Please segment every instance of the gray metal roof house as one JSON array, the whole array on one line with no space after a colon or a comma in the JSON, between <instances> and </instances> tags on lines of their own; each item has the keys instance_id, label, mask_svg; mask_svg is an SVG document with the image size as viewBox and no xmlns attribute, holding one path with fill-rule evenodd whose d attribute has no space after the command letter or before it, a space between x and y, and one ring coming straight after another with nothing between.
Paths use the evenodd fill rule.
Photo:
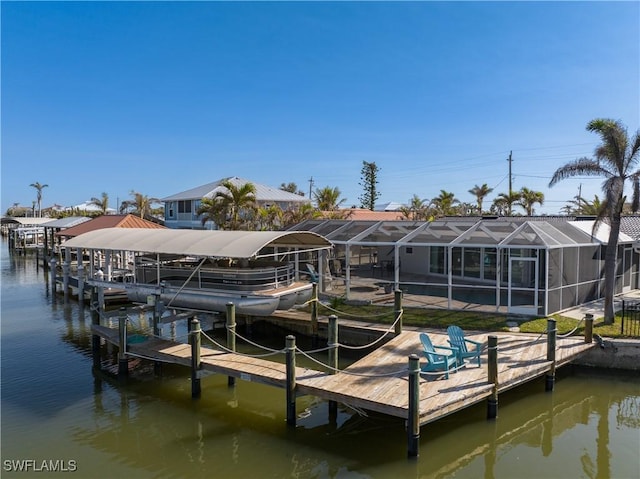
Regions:
<instances>
[{"instance_id":1,"label":"gray metal roof house","mask_svg":"<svg viewBox=\"0 0 640 479\"><path fill-rule=\"evenodd\" d=\"M203 197L213 197L217 192L226 189L221 185L225 181L229 181L236 186L240 186L250 182L256 187L256 201L259 206L267 207L275 204L285 210L311 201L306 197L254 182L246 179L235 177L228 177L163 198L165 215L165 227L177 229L205 229L200 218L196 213ZM206 230L214 226L208 225Z\"/></svg>"}]
</instances>

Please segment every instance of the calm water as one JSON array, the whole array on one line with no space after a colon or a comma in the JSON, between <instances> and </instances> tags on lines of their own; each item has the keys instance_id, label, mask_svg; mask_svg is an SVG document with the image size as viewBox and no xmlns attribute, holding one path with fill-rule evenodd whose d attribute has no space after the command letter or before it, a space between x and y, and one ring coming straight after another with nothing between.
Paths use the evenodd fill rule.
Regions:
<instances>
[{"instance_id":1,"label":"calm water","mask_svg":"<svg viewBox=\"0 0 640 479\"><path fill-rule=\"evenodd\" d=\"M329 424L326 403L310 398L298 398L299 423L295 429L286 428L284 390L238 381L235 388L227 388L227 377L211 376L202 380L202 399L191 400L188 369L165 367L163 377L155 380L152 374L140 374L122 385L105 375L93 375L90 347L90 313L73 301L65 305L61 297L53 297L46 273L30 258L9 256L3 241L1 260L1 391L2 477L90 477L192 478L429 478L434 477L495 478L636 478L640 477L640 379L636 376L561 368L554 393L544 393L543 380L500 396L498 421L485 421L486 406L482 405L421 428L420 458L407 461L404 423L397 419L340 408L337 424ZM34 461L29 472L13 472L26 458ZM67 472L42 472L48 467L67 468Z\"/></svg>"}]
</instances>

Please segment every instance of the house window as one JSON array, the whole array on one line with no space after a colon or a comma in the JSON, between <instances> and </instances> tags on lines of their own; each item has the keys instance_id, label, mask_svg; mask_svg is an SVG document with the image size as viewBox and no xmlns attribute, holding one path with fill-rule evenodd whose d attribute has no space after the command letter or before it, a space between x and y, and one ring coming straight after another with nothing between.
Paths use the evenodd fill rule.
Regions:
<instances>
[{"instance_id":1,"label":"house window","mask_svg":"<svg viewBox=\"0 0 640 479\"><path fill-rule=\"evenodd\" d=\"M192 209L192 202L189 200L185 201L178 201L178 213L190 213Z\"/></svg>"}]
</instances>

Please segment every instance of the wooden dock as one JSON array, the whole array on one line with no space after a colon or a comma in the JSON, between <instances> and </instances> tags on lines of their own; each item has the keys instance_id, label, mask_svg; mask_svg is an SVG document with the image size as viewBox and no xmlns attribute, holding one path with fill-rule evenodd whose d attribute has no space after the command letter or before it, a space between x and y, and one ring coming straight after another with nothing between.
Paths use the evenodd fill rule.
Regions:
<instances>
[{"instance_id":1,"label":"wooden dock","mask_svg":"<svg viewBox=\"0 0 640 479\"><path fill-rule=\"evenodd\" d=\"M408 356L417 353L423 361L418 331L404 331L382 346L337 374L330 374L312 369L297 367L295 373L296 395L309 395L396 417L407 419L409 412L408 373ZM493 384L488 382L487 356L485 351L482 367L470 363L444 380L441 375L433 376L421 375L419 386L419 424L423 425L485 400L491 395ZM547 374L553 363L547 360L547 345L546 336L499 333L491 333L498 338L498 394ZM219 374L283 388L287 387L286 364L212 349L203 346L201 350L201 371ZM145 341L127 345L127 353L153 360L191 366L191 345L163 339L150 338ZM594 346L586 343L582 337L557 339L555 368L565 365ZM94 325L91 332L114 344L119 344L117 329ZM447 335L429 332L434 344L447 345ZM486 344L488 334L475 334L468 337Z\"/></svg>"}]
</instances>

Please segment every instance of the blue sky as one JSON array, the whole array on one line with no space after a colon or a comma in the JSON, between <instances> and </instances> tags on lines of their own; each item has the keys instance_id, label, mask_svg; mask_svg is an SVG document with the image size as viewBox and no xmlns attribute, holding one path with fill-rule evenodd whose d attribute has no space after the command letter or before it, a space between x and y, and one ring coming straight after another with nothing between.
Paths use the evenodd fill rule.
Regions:
<instances>
[{"instance_id":1,"label":"blue sky","mask_svg":"<svg viewBox=\"0 0 640 479\"><path fill-rule=\"evenodd\" d=\"M362 161L375 162L379 168L379 202L407 202L415 194L426 200L449 190L461 201L475 202L468 190L484 183L495 189L484 205L508 189L508 155L513 150L513 190L524 186L545 193L546 203L535 212L555 215L581 189L586 199L600 193L601 178L569 179L549 189L548 182L556 168L580 156L591 156L599 138L584 128L593 117L620 119L633 134L640 126L640 2L631 2L125 2L1 2L2 214L15 202L30 207L37 194L31 183L49 184L43 191L43 208L54 203L69 207L108 192L111 204L131 198L131 190L160 198L232 175L275 187L294 181L302 191L328 186L340 188L346 205L359 204Z\"/></svg>"}]
</instances>

